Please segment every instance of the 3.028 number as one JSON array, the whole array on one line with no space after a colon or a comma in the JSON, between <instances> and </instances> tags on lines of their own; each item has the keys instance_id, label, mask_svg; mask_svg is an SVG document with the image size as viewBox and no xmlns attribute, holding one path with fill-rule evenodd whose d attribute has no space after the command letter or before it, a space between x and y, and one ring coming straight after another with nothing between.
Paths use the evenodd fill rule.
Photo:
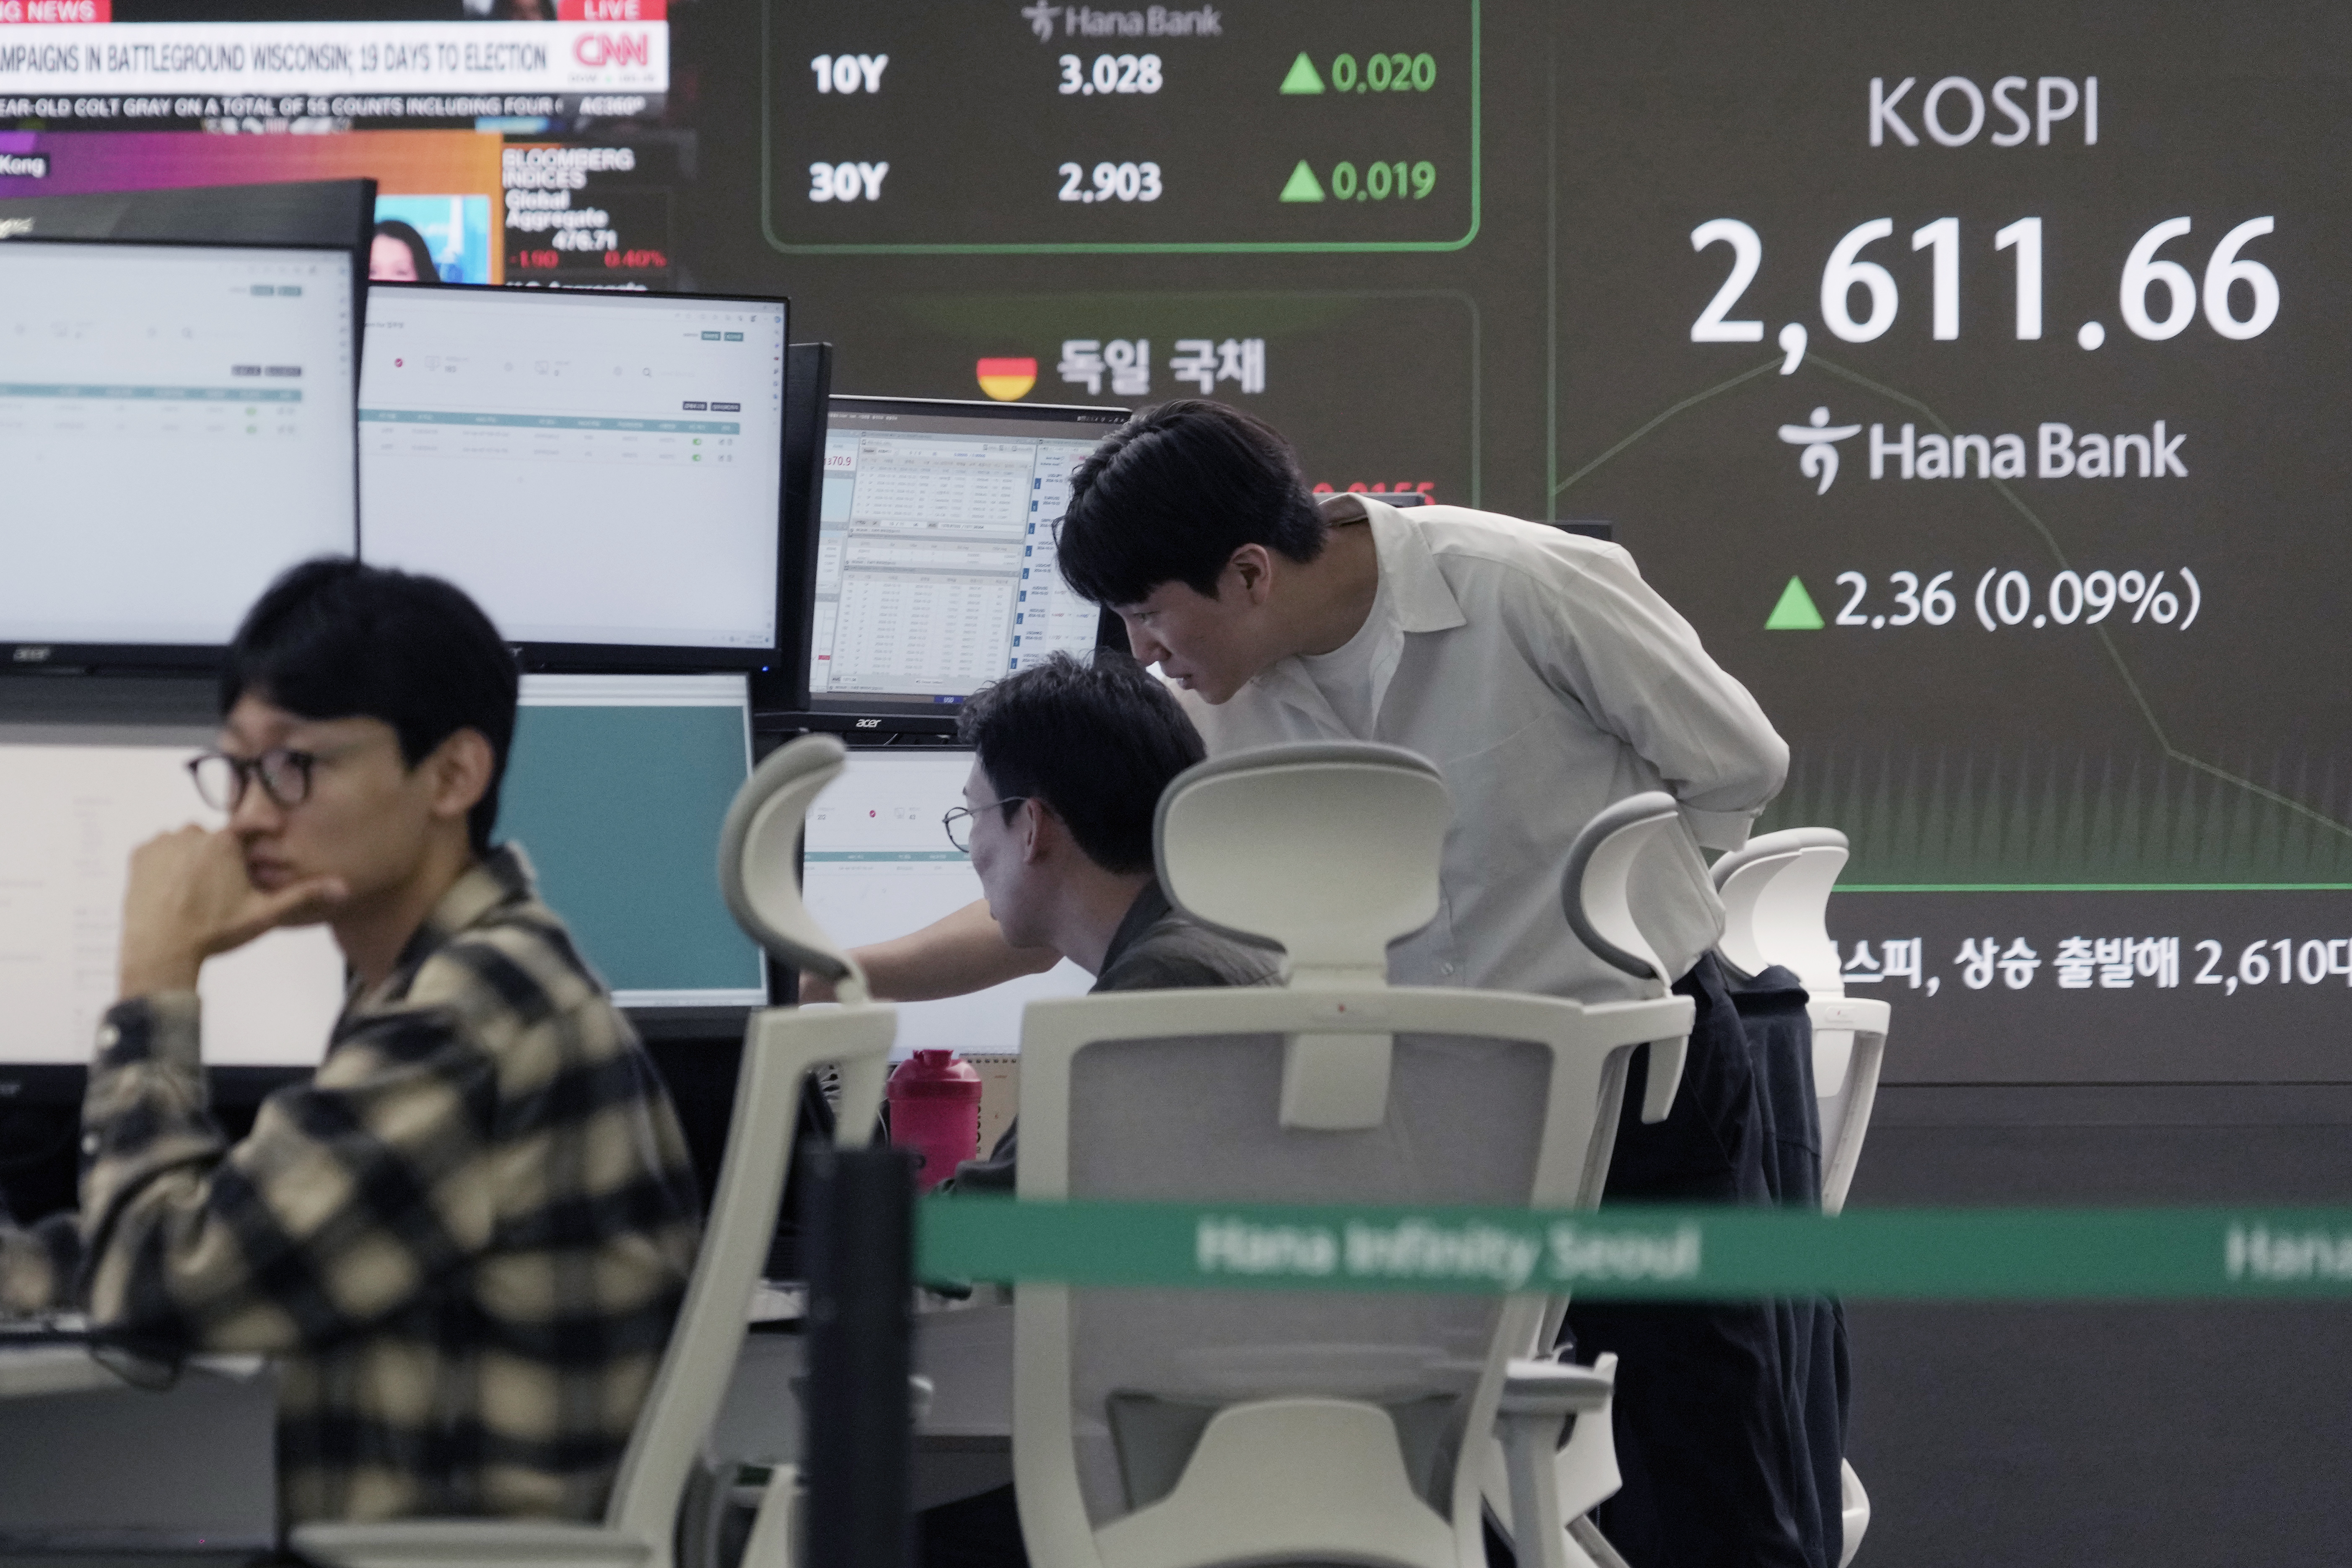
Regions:
<instances>
[{"instance_id":1,"label":"3.028 number","mask_svg":"<svg viewBox=\"0 0 2352 1568\"><path fill-rule=\"evenodd\" d=\"M1062 74L1058 90L1063 95L1154 94L1163 86L1162 61L1157 54L1097 56L1089 70L1083 68L1079 56L1065 54L1058 58Z\"/></svg>"}]
</instances>

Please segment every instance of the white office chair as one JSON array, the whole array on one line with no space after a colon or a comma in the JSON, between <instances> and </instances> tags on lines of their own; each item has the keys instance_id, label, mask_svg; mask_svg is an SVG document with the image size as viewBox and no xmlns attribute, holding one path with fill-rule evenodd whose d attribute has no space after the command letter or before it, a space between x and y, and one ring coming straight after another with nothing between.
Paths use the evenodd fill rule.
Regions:
<instances>
[{"instance_id":1,"label":"white office chair","mask_svg":"<svg viewBox=\"0 0 2352 1568\"><path fill-rule=\"evenodd\" d=\"M1839 954L1824 926L1828 897L1849 856L1845 835L1832 828L1798 828L1762 836L1718 860L1711 870L1727 913L1722 954L1748 974L1777 963L1794 972L1811 997L1815 1092L1821 1113L1823 1152L1822 1211L1832 1215L1842 1211L1867 1131L1883 1066L1890 1010L1885 1001L1845 996Z\"/></svg>"},{"instance_id":2,"label":"white office chair","mask_svg":"<svg viewBox=\"0 0 2352 1568\"><path fill-rule=\"evenodd\" d=\"M808 805L840 770L846 752L836 739L811 736L791 742L768 757L736 795L719 843L719 877L729 906L740 926L781 963L831 977L845 1006L820 1012L772 1007L752 1016L747 1033L725 1153L698 1256L666 1353L625 1453L603 1521L594 1523L495 1520L416 1520L300 1526L289 1542L306 1559L343 1568L511 1568L523 1563L572 1568L675 1568L683 1505L736 1362L757 1277L772 1237L792 1151L802 1085L812 1070L833 1064L842 1075L841 1142L863 1143L877 1115L896 1021L893 1008L866 1001L863 975L807 914L798 889L796 842ZM796 1479L790 1467L778 1467L762 1496L753 1531L768 1542L788 1534ZM683 1532L700 1545L705 1531Z\"/></svg>"},{"instance_id":3,"label":"white office chair","mask_svg":"<svg viewBox=\"0 0 2352 1568\"><path fill-rule=\"evenodd\" d=\"M1859 1160L1882 1071L1891 1009L1884 1000L1845 996L1839 953L1824 925L1828 897L1849 856L1846 836L1829 828L1798 828L1761 836L1718 860L1711 870L1727 914L1721 952L1738 968L1750 975L1776 963L1793 972L1808 992L1816 1095L1824 1152L1821 1206L1826 1215L1841 1213ZM1841 1510L1844 1532L1840 1568L1851 1563L1869 1525L1871 1503L1850 1461L1843 1466Z\"/></svg>"},{"instance_id":4,"label":"white office chair","mask_svg":"<svg viewBox=\"0 0 2352 1568\"><path fill-rule=\"evenodd\" d=\"M1512 994L1386 985L1385 948L1433 917L1449 804L1436 770L1412 753L1373 744L1305 744L1231 755L1189 770L1162 796L1158 819L1159 874L1172 902L1214 928L1275 940L1286 952L1285 987L1129 993L1030 1003L1023 1032L1022 1198L1574 1206L1597 1204L1631 1047L1688 1036L1692 1005L1672 996L1593 1005ZM1349 1563L1372 1568L1481 1568L1481 1479L1499 1417L1524 1484L1513 1510L1559 1520L1547 1458L1568 1411L1604 1409L1611 1370L1511 1363L1537 1341L1544 1296L1098 1290L1026 1281L1015 1292L1014 1471L1028 1554L1040 1568L1197 1568L1241 1563ZM1555 1526L1550 1564L1571 1563L1567 1534Z\"/></svg>"},{"instance_id":5,"label":"white office chair","mask_svg":"<svg viewBox=\"0 0 2352 1568\"><path fill-rule=\"evenodd\" d=\"M1590 821L1573 841L1563 874L1562 905L1571 930L1596 957L1636 980L1649 997L1668 996L1671 976L1640 921L1633 893L1635 864L1648 857L1664 875L1644 883L1653 888L1667 885L1677 872L1692 884L1688 890L1704 896L1706 869L1685 833L1675 800L1662 792L1647 792L1613 804ZM1499 1464L1490 1461L1486 1491L1491 1504L1507 1495L1511 1540L1555 1543L1565 1531L1571 1551L1597 1568L1624 1568L1623 1561L1588 1515L1622 1487L1611 1426L1615 1355L1603 1355L1592 1368L1562 1367L1545 1360L1515 1373L1505 1404L1510 1409L1513 1392L1523 1385L1532 1394L1547 1375L1559 1380L1581 1373L1605 1380L1604 1397L1586 1406L1564 1446L1558 1444L1559 1420L1552 1420L1548 1448L1534 1447L1541 1435L1530 1432L1527 1457L1506 1454ZM1643 1121L1661 1121L1671 1110L1687 1055L1687 1038L1651 1042L1643 1105ZM1556 1516L1533 1515L1528 1504L1545 1500L1521 1478L1521 1468L1554 1447L1550 1497L1557 1501ZM1532 1354L1546 1358L1559 1339L1570 1300L1562 1295L1549 1300Z\"/></svg>"}]
</instances>

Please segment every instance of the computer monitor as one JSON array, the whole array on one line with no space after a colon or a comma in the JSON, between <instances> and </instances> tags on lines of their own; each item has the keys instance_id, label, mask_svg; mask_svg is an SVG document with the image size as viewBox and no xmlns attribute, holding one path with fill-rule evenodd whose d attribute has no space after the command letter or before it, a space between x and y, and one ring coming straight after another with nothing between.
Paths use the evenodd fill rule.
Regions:
<instances>
[{"instance_id":1,"label":"computer monitor","mask_svg":"<svg viewBox=\"0 0 2352 1568\"><path fill-rule=\"evenodd\" d=\"M965 699L978 687L1058 650L1084 652L1098 644L1102 612L1067 588L1055 567L1055 530L1067 502L1069 473L1129 413L1119 409L835 396L830 399L819 515L803 573L807 632L797 687L805 710L820 725L868 731L913 728L949 731Z\"/></svg>"},{"instance_id":2,"label":"computer monitor","mask_svg":"<svg viewBox=\"0 0 2352 1568\"><path fill-rule=\"evenodd\" d=\"M831 342L791 343L786 351L783 448L785 511L778 590L780 649L799 649L806 645L805 604L797 565L808 558L821 489L826 418L834 352ZM754 711L782 712L796 708L796 658L781 655L753 676Z\"/></svg>"},{"instance_id":3,"label":"computer monitor","mask_svg":"<svg viewBox=\"0 0 2352 1568\"><path fill-rule=\"evenodd\" d=\"M289 565L314 555L352 553L355 540L353 249L62 242L20 238L0 243L0 467L8 492L0 509L0 658L17 667L191 662L212 657L266 585Z\"/></svg>"},{"instance_id":4,"label":"computer monitor","mask_svg":"<svg viewBox=\"0 0 2352 1568\"><path fill-rule=\"evenodd\" d=\"M367 351L360 386L361 554L368 562L444 576L471 593L504 635L538 664L635 664L753 668L774 659L783 494L782 447L787 304L774 299L377 285L370 290Z\"/></svg>"},{"instance_id":5,"label":"computer monitor","mask_svg":"<svg viewBox=\"0 0 2352 1568\"><path fill-rule=\"evenodd\" d=\"M130 854L147 839L191 822L218 827L223 818L199 799L185 763L211 742L211 731L195 727L0 727L0 1079L13 1068L86 1066L93 1052L98 1022L117 999L117 968ZM307 1068L319 1062L343 998L343 960L324 927L273 931L241 950L208 960L201 972L205 1061L208 1067Z\"/></svg>"},{"instance_id":6,"label":"computer monitor","mask_svg":"<svg viewBox=\"0 0 2352 1568\"><path fill-rule=\"evenodd\" d=\"M622 1005L649 1027L671 1018L699 1026L730 1022L768 1000L764 962L727 914L718 890L714 856L726 809L750 769L748 703L742 674L689 677L527 676L503 789L498 837L520 841L539 873L541 890ZM115 1000L121 913L130 853L146 839L190 822L218 827L223 818L196 795L185 763L215 738L205 723L59 723L17 714L0 725L0 1098L11 1093L24 1070L86 1066L100 1019ZM344 995L344 963L323 926L276 931L203 966L204 1056L208 1068L307 1070L319 1063Z\"/></svg>"},{"instance_id":7,"label":"computer monitor","mask_svg":"<svg viewBox=\"0 0 2352 1568\"><path fill-rule=\"evenodd\" d=\"M803 859L803 901L823 929L845 948L906 935L983 896L969 859L949 841L941 820L946 811L964 804L962 791L974 754L969 751L929 746L853 749L842 774L816 799L806 819ZM971 1055L1017 1052L1023 1006L1033 998L1085 994L1093 978L1066 959L1052 970L961 997L898 1005L898 1031L893 1053L902 1057L919 1048L953 1048Z\"/></svg>"},{"instance_id":8,"label":"computer monitor","mask_svg":"<svg viewBox=\"0 0 2352 1568\"><path fill-rule=\"evenodd\" d=\"M580 951L642 1024L678 1023L723 1032L740 1026L740 1013L768 1003L765 959L727 912L717 880L716 852L727 810L751 767L748 678L740 672L700 675L528 675L523 678L517 730L502 788L498 836L521 845L536 872L541 897L567 924Z\"/></svg>"},{"instance_id":9,"label":"computer monitor","mask_svg":"<svg viewBox=\"0 0 2352 1568\"><path fill-rule=\"evenodd\" d=\"M210 244L344 247L364 256L372 238L378 184L372 177L129 191L93 192L0 198L0 235L57 239L185 242ZM353 321L364 321L366 280L365 267L355 267L352 273Z\"/></svg>"}]
</instances>

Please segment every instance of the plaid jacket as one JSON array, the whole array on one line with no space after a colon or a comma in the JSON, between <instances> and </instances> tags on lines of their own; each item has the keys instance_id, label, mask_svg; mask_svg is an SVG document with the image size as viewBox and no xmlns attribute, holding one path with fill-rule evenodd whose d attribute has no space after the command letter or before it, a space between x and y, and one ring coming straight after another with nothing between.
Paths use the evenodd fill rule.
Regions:
<instances>
[{"instance_id":1,"label":"plaid jacket","mask_svg":"<svg viewBox=\"0 0 2352 1568\"><path fill-rule=\"evenodd\" d=\"M195 994L168 994L120 1004L107 1015L85 1104L79 1248L68 1226L13 1239L10 1294L20 1308L40 1292L39 1275L71 1263L94 1328L147 1352L265 1352L280 1358L279 1497L286 1522L412 1516L530 1515L586 1520L598 1514L665 1346L697 1250L697 1190L671 1102L641 1047L553 913L536 900L526 858L509 845L465 875L438 903L383 985L349 1001L314 1080L271 1097L245 1141L229 1146L207 1112Z\"/></svg>"}]
</instances>

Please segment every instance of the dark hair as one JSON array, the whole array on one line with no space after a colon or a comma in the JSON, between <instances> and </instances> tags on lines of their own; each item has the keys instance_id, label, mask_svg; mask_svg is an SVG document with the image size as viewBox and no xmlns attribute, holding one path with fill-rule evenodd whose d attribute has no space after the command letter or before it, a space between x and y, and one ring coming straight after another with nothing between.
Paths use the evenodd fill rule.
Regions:
<instances>
[{"instance_id":1,"label":"dark hair","mask_svg":"<svg viewBox=\"0 0 2352 1568\"><path fill-rule=\"evenodd\" d=\"M494 760L488 787L468 815L468 837L476 854L487 853L498 814L499 789L516 723L519 676L514 657L487 616L464 592L440 579L366 565L347 558L321 558L293 567L273 583L247 614L228 651L219 687L220 710L225 717L247 692L309 720L375 717L395 729L405 764L413 768L451 734L464 728L479 731L490 745Z\"/></svg>"},{"instance_id":2,"label":"dark hair","mask_svg":"<svg viewBox=\"0 0 2352 1568\"><path fill-rule=\"evenodd\" d=\"M410 252L417 281L426 283L439 282L440 279L428 245L417 229L403 220L388 219L375 222L371 237L391 237L402 243Z\"/></svg>"},{"instance_id":3,"label":"dark hair","mask_svg":"<svg viewBox=\"0 0 2352 1568\"><path fill-rule=\"evenodd\" d=\"M1327 531L1289 445L1268 426L1220 403L1186 398L1139 413L1088 456L1075 473L1058 541L1058 564L1065 578L1078 593L1096 603L1116 606L1136 604L1170 581L1181 582L1202 595L1215 596L1219 577L1236 549L1255 542L1296 562L1313 561L1323 549Z\"/></svg>"},{"instance_id":4,"label":"dark hair","mask_svg":"<svg viewBox=\"0 0 2352 1568\"><path fill-rule=\"evenodd\" d=\"M1040 799L1064 821L1081 851L1104 869L1117 873L1149 871L1154 867L1154 826L1158 801L1171 780L1205 757L1205 745L1169 689L1124 653L1105 649L1085 663L1064 652L978 690L967 702L960 730L999 795Z\"/></svg>"}]
</instances>

